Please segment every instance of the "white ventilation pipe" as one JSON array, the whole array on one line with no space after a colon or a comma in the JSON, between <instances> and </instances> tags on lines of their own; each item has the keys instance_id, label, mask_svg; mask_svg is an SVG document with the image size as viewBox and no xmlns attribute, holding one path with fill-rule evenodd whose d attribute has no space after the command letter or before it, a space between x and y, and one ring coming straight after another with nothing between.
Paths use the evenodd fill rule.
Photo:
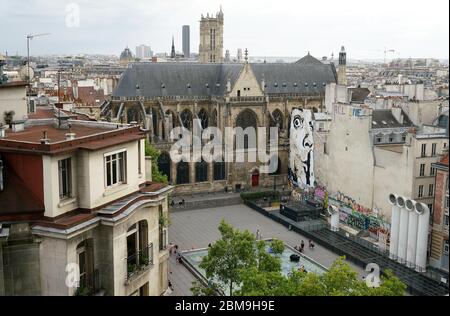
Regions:
<instances>
[{"instance_id":1,"label":"white ventilation pipe","mask_svg":"<svg viewBox=\"0 0 450 316\"><path fill-rule=\"evenodd\" d=\"M329 205L328 209L328 213L329 213L331 217L330 222L332 232L333 231L339 231L339 210L336 206L332 205Z\"/></svg>"},{"instance_id":2,"label":"white ventilation pipe","mask_svg":"<svg viewBox=\"0 0 450 316\"><path fill-rule=\"evenodd\" d=\"M416 258L415 263L416 267L416 271L421 272L425 272L426 270L427 253L428 243L428 231L429 229L430 211L426 204L421 203L417 203L415 207L416 211L418 215L418 224L417 241Z\"/></svg>"},{"instance_id":3,"label":"white ventilation pipe","mask_svg":"<svg viewBox=\"0 0 450 316\"><path fill-rule=\"evenodd\" d=\"M394 194L390 194L389 197L389 201L392 206L390 232L390 247L389 251L390 255L389 254L390 259L395 260L397 259L398 247L399 234L400 212L400 208L398 207L397 200L398 196Z\"/></svg>"},{"instance_id":4,"label":"white ventilation pipe","mask_svg":"<svg viewBox=\"0 0 450 316\"><path fill-rule=\"evenodd\" d=\"M417 241L418 219L418 215L416 209L417 202L410 199L405 201L405 206L409 213L408 231L407 248L407 252L406 263L408 267L413 268L415 267L416 255Z\"/></svg>"},{"instance_id":5,"label":"white ventilation pipe","mask_svg":"<svg viewBox=\"0 0 450 316\"><path fill-rule=\"evenodd\" d=\"M400 196L397 199L397 204L400 209L400 216L399 233L399 237L397 257L397 261L400 263L406 263L407 251L408 226L409 212L405 207L405 203L406 199Z\"/></svg>"}]
</instances>

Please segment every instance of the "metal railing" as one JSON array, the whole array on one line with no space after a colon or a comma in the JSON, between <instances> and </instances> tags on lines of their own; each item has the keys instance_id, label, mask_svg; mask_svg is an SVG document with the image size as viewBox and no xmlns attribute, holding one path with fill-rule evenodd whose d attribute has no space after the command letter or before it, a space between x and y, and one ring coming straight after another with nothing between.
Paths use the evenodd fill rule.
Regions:
<instances>
[{"instance_id":1,"label":"metal railing","mask_svg":"<svg viewBox=\"0 0 450 316\"><path fill-rule=\"evenodd\" d=\"M126 258L127 264L127 280L129 280L140 271L145 270L149 267L153 265L153 243L148 244L148 245L137 252L131 255Z\"/></svg>"},{"instance_id":2,"label":"metal railing","mask_svg":"<svg viewBox=\"0 0 450 316\"><path fill-rule=\"evenodd\" d=\"M101 288L99 269L95 269L92 273L88 273L81 276L80 277L79 286L76 291L74 295L77 296L91 296L97 293Z\"/></svg>"}]
</instances>

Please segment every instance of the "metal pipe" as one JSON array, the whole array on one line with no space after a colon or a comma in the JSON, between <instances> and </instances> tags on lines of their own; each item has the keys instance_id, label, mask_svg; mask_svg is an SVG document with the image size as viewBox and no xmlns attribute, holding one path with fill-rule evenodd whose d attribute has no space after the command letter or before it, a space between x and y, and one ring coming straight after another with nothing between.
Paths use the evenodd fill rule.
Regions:
<instances>
[{"instance_id":1,"label":"metal pipe","mask_svg":"<svg viewBox=\"0 0 450 316\"><path fill-rule=\"evenodd\" d=\"M399 235L400 213L400 209L398 205L397 204L397 200L398 196L395 194L390 194L389 197L389 201L392 206L391 222L390 237L390 242L389 255L390 259L395 260L397 260L398 247Z\"/></svg>"},{"instance_id":2,"label":"metal pipe","mask_svg":"<svg viewBox=\"0 0 450 316\"><path fill-rule=\"evenodd\" d=\"M418 224L417 241L416 258L415 263L416 267L416 271L421 272L425 272L426 270L427 255L428 241L428 231L429 229L430 211L426 204L421 203L417 203L415 208L418 215Z\"/></svg>"},{"instance_id":3,"label":"metal pipe","mask_svg":"<svg viewBox=\"0 0 450 316\"><path fill-rule=\"evenodd\" d=\"M409 199L405 201L405 206L409 213L408 231L407 248L407 252L406 263L408 267L413 268L415 267L416 255L417 240L418 220L418 215L416 211L416 207L417 202Z\"/></svg>"},{"instance_id":4,"label":"metal pipe","mask_svg":"<svg viewBox=\"0 0 450 316\"><path fill-rule=\"evenodd\" d=\"M397 261L400 263L406 263L407 251L408 226L409 215L409 211L405 208L405 204L406 198L399 196L397 199L397 204L400 209L400 216L399 233L399 237L397 257Z\"/></svg>"}]
</instances>

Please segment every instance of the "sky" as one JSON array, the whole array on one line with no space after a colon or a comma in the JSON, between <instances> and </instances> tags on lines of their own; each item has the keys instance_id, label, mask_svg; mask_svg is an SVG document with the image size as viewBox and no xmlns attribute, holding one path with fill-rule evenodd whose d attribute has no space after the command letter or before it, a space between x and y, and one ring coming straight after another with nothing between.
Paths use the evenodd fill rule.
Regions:
<instances>
[{"instance_id":1,"label":"sky","mask_svg":"<svg viewBox=\"0 0 450 316\"><path fill-rule=\"evenodd\" d=\"M317 57L337 55L341 46L345 46L349 59L383 59L385 48L396 52L386 54L388 58L428 57L449 59L449 0L441 0L263 0L64 0L0 0L0 53L26 55L26 35L36 33L50 33L52 34L31 40L30 51L31 56L54 54L105 54L118 55L127 45L134 53L136 45L143 44L150 45L153 51L170 53L173 34L177 51L181 51L181 37L182 25L191 25L191 51L198 52L199 36L199 21L202 14L218 12L221 4L224 14L224 53L227 48L234 57L238 48L247 48L250 56L284 57L305 56L308 52Z\"/></svg>"}]
</instances>

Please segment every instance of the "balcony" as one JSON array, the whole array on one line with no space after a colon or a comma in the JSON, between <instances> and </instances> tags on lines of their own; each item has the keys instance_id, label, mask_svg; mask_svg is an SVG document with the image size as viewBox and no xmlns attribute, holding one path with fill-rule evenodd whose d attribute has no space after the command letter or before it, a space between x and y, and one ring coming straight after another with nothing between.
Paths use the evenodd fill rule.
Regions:
<instances>
[{"instance_id":1,"label":"balcony","mask_svg":"<svg viewBox=\"0 0 450 316\"><path fill-rule=\"evenodd\" d=\"M102 296L104 292L103 288L101 287L99 270L97 269L92 272L92 273L80 275L79 287L75 290L74 296Z\"/></svg>"},{"instance_id":2,"label":"balcony","mask_svg":"<svg viewBox=\"0 0 450 316\"><path fill-rule=\"evenodd\" d=\"M130 255L126 258L127 264L127 273L126 284L129 284L133 279L147 270L153 265L153 245L151 242L150 244L138 251Z\"/></svg>"}]
</instances>

